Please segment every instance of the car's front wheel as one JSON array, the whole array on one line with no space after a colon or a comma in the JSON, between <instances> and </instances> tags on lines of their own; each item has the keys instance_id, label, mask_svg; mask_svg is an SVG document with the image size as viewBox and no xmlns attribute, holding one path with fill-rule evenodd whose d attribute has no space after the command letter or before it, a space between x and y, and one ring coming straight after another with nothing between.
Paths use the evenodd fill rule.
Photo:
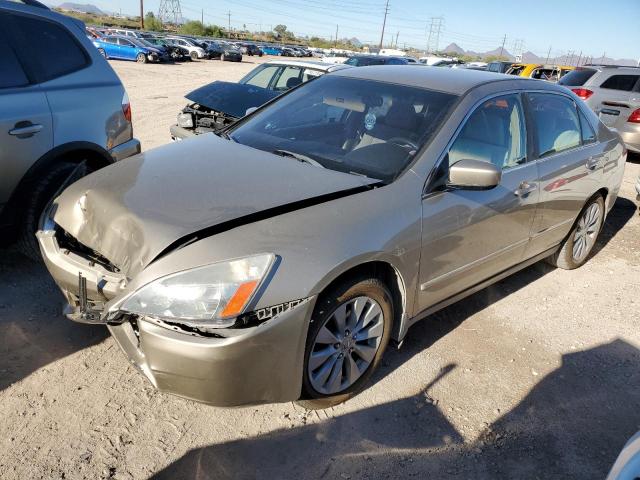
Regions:
<instances>
[{"instance_id":1,"label":"car's front wheel","mask_svg":"<svg viewBox=\"0 0 640 480\"><path fill-rule=\"evenodd\" d=\"M139 53L136 58L136 61L139 63L147 63L147 58L145 54L143 53Z\"/></svg>"},{"instance_id":2,"label":"car's front wheel","mask_svg":"<svg viewBox=\"0 0 640 480\"><path fill-rule=\"evenodd\" d=\"M361 278L344 283L321 296L313 313L307 338L304 363L302 399L299 403L306 408L316 409L329 407L345 401L360 392L379 363L390 338L393 322L393 304L392 297L388 289L380 280L373 278Z\"/></svg>"},{"instance_id":3,"label":"car's front wheel","mask_svg":"<svg viewBox=\"0 0 640 480\"><path fill-rule=\"evenodd\" d=\"M561 246L560 250L550 257L548 261L553 265L563 269L574 269L579 267L585 263L593 249L604 222L605 216L605 206L603 197L597 194L584 208L570 233Z\"/></svg>"}]
</instances>

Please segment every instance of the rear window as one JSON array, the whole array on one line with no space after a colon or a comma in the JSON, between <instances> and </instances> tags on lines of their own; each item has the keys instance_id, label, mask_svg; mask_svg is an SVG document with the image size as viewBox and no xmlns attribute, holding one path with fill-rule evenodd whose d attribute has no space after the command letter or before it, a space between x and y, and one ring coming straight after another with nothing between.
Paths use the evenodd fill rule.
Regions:
<instances>
[{"instance_id":1,"label":"rear window","mask_svg":"<svg viewBox=\"0 0 640 480\"><path fill-rule=\"evenodd\" d=\"M634 86L640 77L640 75L613 75L601 84L601 88L611 89L625 91L632 91Z\"/></svg>"},{"instance_id":2,"label":"rear window","mask_svg":"<svg viewBox=\"0 0 640 480\"><path fill-rule=\"evenodd\" d=\"M9 22L11 33L15 35L26 48L29 53L29 59L33 61L37 70L39 81L47 81L68 74L81 69L88 65L89 61L86 53L69 32L61 26L52 22L20 15L15 15Z\"/></svg>"},{"instance_id":3,"label":"rear window","mask_svg":"<svg viewBox=\"0 0 640 480\"><path fill-rule=\"evenodd\" d=\"M573 87L582 86L597 72L593 69L577 69L568 73L562 77L558 83L561 85Z\"/></svg>"}]
</instances>

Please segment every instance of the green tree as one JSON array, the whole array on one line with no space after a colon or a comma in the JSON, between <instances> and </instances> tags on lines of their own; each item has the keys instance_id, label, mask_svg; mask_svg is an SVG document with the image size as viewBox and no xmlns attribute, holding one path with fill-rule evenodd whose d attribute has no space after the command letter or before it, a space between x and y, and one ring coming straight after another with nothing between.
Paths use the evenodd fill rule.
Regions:
<instances>
[{"instance_id":1,"label":"green tree","mask_svg":"<svg viewBox=\"0 0 640 480\"><path fill-rule=\"evenodd\" d=\"M209 25L205 27L205 31L204 35L206 36L217 37L223 37L224 35L224 31L220 26L216 25Z\"/></svg>"},{"instance_id":2,"label":"green tree","mask_svg":"<svg viewBox=\"0 0 640 480\"><path fill-rule=\"evenodd\" d=\"M159 18L155 17L154 13L150 11L145 15L144 24L146 30L153 31L163 31L163 26L162 22Z\"/></svg>"},{"instance_id":3,"label":"green tree","mask_svg":"<svg viewBox=\"0 0 640 480\"><path fill-rule=\"evenodd\" d=\"M178 32L182 34L189 35L205 36L205 28L201 21L193 21L193 20L185 23L179 27Z\"/></svg>"},{"instance_id":4,"label":"green tree","mask_svg":"<svg viewBox=\"0 0 640 480\"><path fill-rule=\"evenodd\" d=\"M287 30L287 29L286 25L280 24L275 26L272 31L276 32L278 38L283 40L289 38L293 38L293 34Z\"/></svg>"}]
</instances>

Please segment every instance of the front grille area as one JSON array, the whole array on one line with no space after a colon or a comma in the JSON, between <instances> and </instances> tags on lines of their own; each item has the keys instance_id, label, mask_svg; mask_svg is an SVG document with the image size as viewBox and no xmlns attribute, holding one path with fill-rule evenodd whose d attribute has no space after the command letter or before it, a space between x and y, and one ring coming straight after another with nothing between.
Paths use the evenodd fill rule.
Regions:
<instances>
[{"instance_id":1,"label":"front grille area","mask_svg":"<svg viewBox=\"0 0 640 480\"><path fill-rule=\"evenodd\" d=\"M91 265L96 264L100 265L108 271L114 273L120 273L120 269L113 264L106 258L88 247L82 244L76 239L59 226L56 226L56 240L61 250L67 250L88 260Z\"/></svg>"}]
</instances>

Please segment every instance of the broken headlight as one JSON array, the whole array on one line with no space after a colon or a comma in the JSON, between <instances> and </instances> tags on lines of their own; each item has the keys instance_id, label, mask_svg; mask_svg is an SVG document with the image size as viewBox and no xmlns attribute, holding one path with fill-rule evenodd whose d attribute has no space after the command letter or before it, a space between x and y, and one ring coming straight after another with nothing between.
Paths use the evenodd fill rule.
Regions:
<instances>
[{"instance_id":1,"label":"broken headlight","mask_svg":"<svg viewBox=\"0 0 640 480\"><path fill-rule=\"evenodd\" d=\"M162 277L140 288L125 300L118 310L180 322L191 326L226 327L232 326L237 316L243 312L252 299L273 264L275 258L273 254L263 254L199 267Z\"/></svg>"},{"instance_id":2,"label":"broken headlight","mask_svg":"<svg viewBox=\"0 0 640 480\"><path fill-rule=\"evenodd\" d=\"M194 126L194 121L192 113L188 113L180 112L177 117L177 121L179 126L185 128L193 128Z\"/></svg>"}]
</instances>

